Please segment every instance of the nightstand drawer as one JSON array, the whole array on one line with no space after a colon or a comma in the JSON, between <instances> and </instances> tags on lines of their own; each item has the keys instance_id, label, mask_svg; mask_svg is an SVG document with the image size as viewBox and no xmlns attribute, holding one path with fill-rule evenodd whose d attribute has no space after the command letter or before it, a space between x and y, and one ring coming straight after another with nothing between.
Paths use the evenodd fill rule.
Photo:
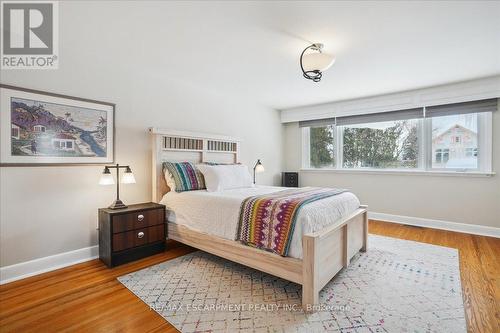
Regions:
<instances>
[{"instance_id":1,"label":"nightstand drawer","mask_svg":"<svg viewBox=\"0 0 500 333\"><path fill-rule=\"evenodd\" d=\"M135 247L143 245L160 241L164 241L165 237L164 230L165 227L164 224L161 224L150 227L119 233L113 235L113 252L116 252Z\"/></svg>"},{"instance_id":2,"label":"nightstand drawer","mask_svg":"<svg viewBox=\"0 0 500 333\"><path fill-rule=\"evenodd\" d=\"M130 248L134 247L134 233L135 232L131 231L130 232L126 232L115 234L111 237L113 237L112 242L112 251L115 252L124 250Z\"/></svg>"},{"instance_id":3,"label":"nightstand drawer","mask_svg":"<svg viewBox=\"0 0 500 333\"><path fill-rule=\"evenodd\" d=\"M164 224L164 209L153 209L151 210L139 211L113 216L112 220L113 226L113 233L120 233L126 231L138 229L160 224Z\"/></svg>"},{"instance_id":4,"label":"nightstand drawer","mask_svg":"<svg viewBox=\"0 0 500 333\"><path fill-rule=\"evenodd\" d=\"M131 232L132 233L133 233L134 242L133 247L143 245L148 243L148 241L149 233L147 229L138 229Z\"/></svg>"},{"instance_id":5,"label":"nightstand drawer","mask_svg":"<svg viewBox=\"0 0 500 333\"><path fill-rule=\"evenodd\" d=\"M157 225L147 228L148 238L148 243L152 243L154 242L161 241L165 242L166 241L166 237L165 230L166 225L164 223L160 225Z\"/></svg>"},{"instance_id":6,"label":"nightstand drawer","mask_svg":"<svg viewBox=\"0 0 500 333\"><path fill-rule=\"evenodd\" d=\"M164 224L164 209L157 209L153 210L150 210L142 212L134 213L133 216L134 225L134 229L137 229L151 226L156 225Z\"/></svg>"}]
</instances>

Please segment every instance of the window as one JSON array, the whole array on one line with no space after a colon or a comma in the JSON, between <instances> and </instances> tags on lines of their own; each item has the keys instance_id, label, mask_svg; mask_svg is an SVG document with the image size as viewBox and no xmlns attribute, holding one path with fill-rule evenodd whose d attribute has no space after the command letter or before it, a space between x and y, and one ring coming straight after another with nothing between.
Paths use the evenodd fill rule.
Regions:
<instances>
[{"instance_id":1,"label":"window","mask_svg":"<svg viewBox=\"0 0 500 333\"><path fill-rule=\"evenodd\" d=\"M449 159L449 149L436 149L435 157L435 161L434 161L436 165L440 165L443 163L447 163Z\"/></svg>"},{"instance_id":2,"label":"window","mask_svg":"<svg viewBox=\"0 0 500 333\"><path fill-rule=\"evenodd\" d=\"M19 129L17 128L12 127L11 130L11 137L18 137L19 135Z\"/></svg>"},{"instance_id":3,"label":"window","mask_svg":"<svg viewBox=\"0 0 500 333\"><path fill-rule=\"evenodd\" d=\"M303 167L308 168L344 169L369 169L436 171L462 171L491 172L492 114L498 107L497 99L486 100L370 114L348 116L300 122L299 126L303 128Z\"/></svg>"},{"instance_id":4,"label":"window","mask_svg":"<svg viewBox=\"0 0 500 333\"><path fill-rule=\"evenodd\" d=\"M341 127L343 143L343 168L416 168L418 165L418 156L419 152L418 139L418 120L404 120L400 121L395 121L371 123L366 124L350 125Z\"/></svg>"},{"instance_id":5,"label":"window","mask_svg":"<svg viewBox=\"0 0 500 333\"><path fill-rule=\"evenodd\" d=\"M436 158L432 164L432 168L437 169L447 169L451 168L458 169L478 169L478 163L478 113L464 114L430 118L432 129L432 143L431 148ZM442 154L442 158L438 159L437 154Z\"/></svg>"},{"instance_id":6,"label":"window","mask_svg":"<svg viewBox=\"0 0 500 333\"><path fill-rule=\"evenodd\" d=\"M334 126L330 125L325 126L317 127L310 127L310 166L316 168L332 167L335 165L334 152Z\"/></svg>"},{"instance_id":7,"label":"window","mask_svg":"<svg viewBox=\"0 0 500 333\"><path fill-rule=\"evenodd\" d=\"M71 141L67 141L66 144L66 148L67 148L71 149L73 146Z\"/></svg>"},{"instance_id":8,"label":"window","mask_svg":"<svg viewBox=\"0 0 500 333\"><path fill-rule=\"evenodd\" d=\"M442 149L437 149L435 155L435 163L441 163L442 161Z\"/></svg>"},{"instance_id":9,"label":"window","mask_svg":"<svg viewBox=\"0 0 500 333\"><path fill-rule=\"evenodd\" d=\"M476 148L467 148L465 149L466 153L466 157L470 158L471 157L477 157L478 155L478 149Z\"/></svg>"}]
</instances>

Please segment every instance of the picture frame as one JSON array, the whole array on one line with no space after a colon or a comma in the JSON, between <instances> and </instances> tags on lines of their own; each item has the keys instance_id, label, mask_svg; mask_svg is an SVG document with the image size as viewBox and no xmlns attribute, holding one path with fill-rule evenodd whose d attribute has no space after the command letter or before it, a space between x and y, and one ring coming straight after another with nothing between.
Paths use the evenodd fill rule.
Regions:
<instances>
[{"instance_id":1,"label":"picture frame","mask_svg":"<svg viewBox=\"0 0 500 333\"><path fill-rule=\"evenodd\" d=\"M0 167L15 166L98 165L107 164L113 164L115 160L115 104L101 101L0 84Z\"/></svg>"}]
</instances>

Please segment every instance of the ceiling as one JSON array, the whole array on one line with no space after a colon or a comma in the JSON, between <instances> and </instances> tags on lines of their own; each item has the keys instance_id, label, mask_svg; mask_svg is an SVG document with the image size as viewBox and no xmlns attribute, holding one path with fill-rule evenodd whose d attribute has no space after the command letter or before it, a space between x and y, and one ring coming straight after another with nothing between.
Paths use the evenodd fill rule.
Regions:
<instances>
[{"instance_id":1,"label":"ceiling","mask_svg":"<svg viewBox=\"0 0 500 333\"><path fill-rule=\"evenodd\" d=\"M120 2L95 3L92 8L83 2L72 7L63 2L60 16L64 24L64 12L74 10L83 20L92 17L92 26L100 32L92 35L93 41L128 40L128 45L115 46L114 52L98 53L99 61L112 60L118 52L123 58L139 63L140 71L219 94L248 100L277 109L281 109L400 91L500 74L500 2L461 1L453 2L392 2L329 2L325 1L313 2L240 2ZM325 73L321 82L317 83L302 78L298 61L301 51L313 41L325 44L325 52L336 54L336 64Z\"/></svg>"}]
</instances>

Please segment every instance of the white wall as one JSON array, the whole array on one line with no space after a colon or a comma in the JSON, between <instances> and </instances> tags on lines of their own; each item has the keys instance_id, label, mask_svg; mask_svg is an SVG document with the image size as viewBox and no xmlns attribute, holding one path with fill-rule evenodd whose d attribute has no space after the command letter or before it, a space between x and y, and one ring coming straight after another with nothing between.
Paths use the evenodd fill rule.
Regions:
<instances>
[{"instance_id":1,"label":"white wall","mask_svg":"<svg viewBox=\"0 0 500 333\"><path fill-rule=\"evenodd\" d=\"M500 175L489 177L445 176L413 175L346 173L304 171L299 173L300 186L331 186L351 189L360 199L362 203L369 206L369 210L373 212L479 225L496 227L500 227ZM285 124L284 138L285 152L285 169L290 171L301 169L301 132L297 122ZM500 172L500 111L493 114L493 172Z\"/></svg>"},{"instance_id":2,"label":"white wall","mask_svg":"<svg viewBox=\"0 0 500 333\"><path fill-rule=\"evenodd\" d=\"M142 24L137 24L135 7L142 10L143 17L149 17L139 3L126 3L119 8L111 2L101 5L95 2L87 4L66 2L60 4L60 69L45 71L1 71L1 83L116 103L116 161L122 164L131 164L138 184L122 186L121 197L127 204L151 201L150 142L146 129L151 126L192 131L199 131L234 136L242 139L241 162L252 165L258 157L262 160L267 172L258 175L258 184L279 184L282 156L282 128L277 111L253 103L251 98L234 97L212 89L209 82L190 81L188 69L193 72L205 70L207 65L200 54L200 61L183 63L173 35L184 36L168 26L159 30L146 24L163 24L157 20L143 20ZM102 168L97 166L73 166L69 167L9 167L0 169L0 266L6 266L97 244L97 208L108 206L114 198L114 188L97 185ZM169 52L177 54L176 63L168 63ZM155 43L146 43L145 38L152 38L162 47L160 52ZM156 65L150 56L164 59L164 63ZM175 71L186 67L185 76L180 76ZM168 15L175 16L175 12L167 11ZM107 25L113 17L113 25ZM196 44L196 39L188 42Z\"/></svg>"}]
</instances>

